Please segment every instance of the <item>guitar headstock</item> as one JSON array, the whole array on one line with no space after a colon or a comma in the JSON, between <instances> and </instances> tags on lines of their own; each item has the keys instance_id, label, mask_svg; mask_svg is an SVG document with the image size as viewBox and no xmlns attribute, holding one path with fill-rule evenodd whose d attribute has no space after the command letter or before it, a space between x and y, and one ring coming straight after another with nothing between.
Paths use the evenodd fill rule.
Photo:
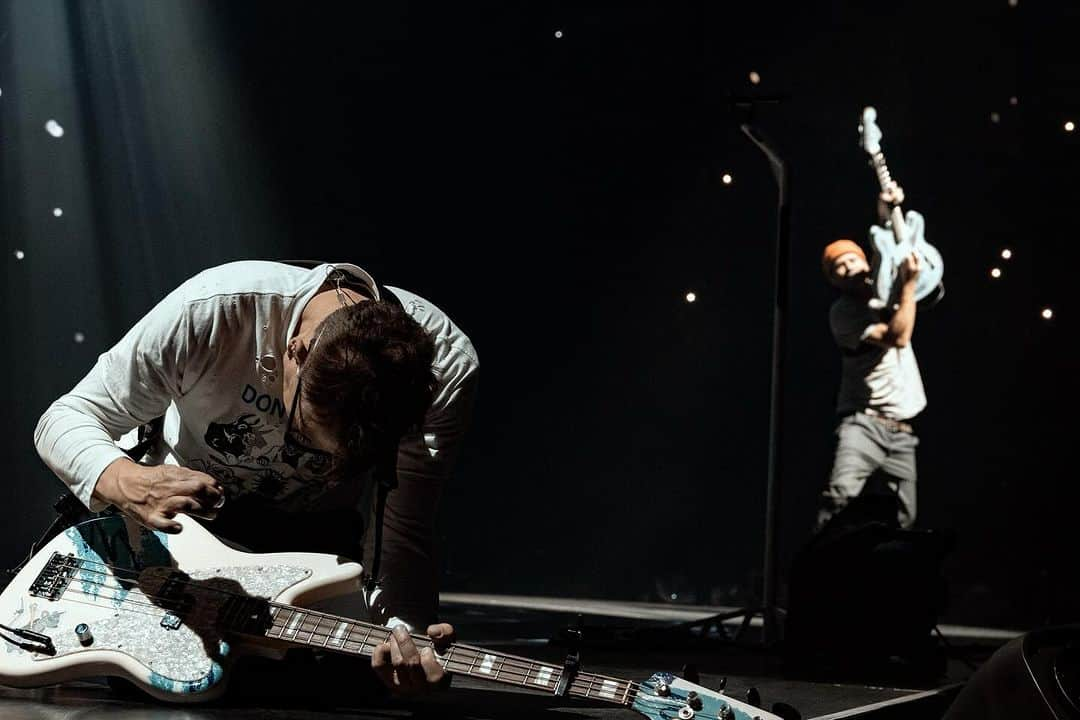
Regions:
<instances>
[{"instance_id":1,"label":"guitar headstock","mask_svg":"<svg viewBox=\"0 0 1080 720\"><path fill-rule=\"evenodd\" d=\"M725 720L783 720L776 715L718 692L696 685L669 673L656 673L639 686L632 708L652 720L664 720L702 718Z\"/></svg>"},{"instance_id":2,"label":"guitar headstock","mask_svg":"<svg viewBox=\"0 0 1080 720\"><path fill-rule=\"evenodd\" d=\"M863 109L860 125L858 129L860 136L860 146L871 156L875 155L881 151L880 143L882 136L882 132L876 123L877 115L875 108L868 106Z\"/></svg>"}]
</instances>

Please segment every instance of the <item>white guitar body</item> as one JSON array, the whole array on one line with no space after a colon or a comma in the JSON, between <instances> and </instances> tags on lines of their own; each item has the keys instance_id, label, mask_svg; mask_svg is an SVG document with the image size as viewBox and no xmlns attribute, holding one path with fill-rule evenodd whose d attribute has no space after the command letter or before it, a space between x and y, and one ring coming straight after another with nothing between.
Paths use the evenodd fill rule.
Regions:
<instances>
[{"instance_id":1,"label":"white guitar body","mask_svg":"<svg viewBox=\"0 0 1080 720\"><path fill-rule=\"evenodd\" d=\"M99 517L63 531L37 552L0 594L0 685L35 687L91 676L124 677L153 697L172 703L204 702L224 693L233 662L242 654L280 654L293 644L366 657L391 636L387 627L298 607L361 590L362 566L331 555L304 553L251 554L230 549L189 516L177 515L184 530L173 536L150 530L120 516ZM650 720L703 717L731 720L781 720L777 715L663 672L639 683L585 671L529 659L457 643L435 654L445 671L563 696L603 701L637 711ZM431 638L413 634L417 647L431 647Z\"/></svg>"},{"instance_id":2,"label":"white guitar body","mask_svg":"<svg viewBox=\"0 0 1080 720\"><path fill-rule=\"evenodd\" d=\"M219 631L222 616L237 609L229 601L245 594L294 605L359 591L362 566L327 555L308 553L251 554L228 548L193 519L179 515L183 531L176 535L150 531L119 516L82 523L59 534L30 560L0 595L0 622L9 629L33 631L51 639L52 654L0 641L0 685L34 687L90 676L125 677L153 697L171 702L204 702L224 692L229 668L239 654L284 654L284 645L269 639L242 637ZM47 586L51 568L60 568L60 575L69 575ZM80 641L75 628L84 624L91 637Z\"/></svg>"}]
</instances>

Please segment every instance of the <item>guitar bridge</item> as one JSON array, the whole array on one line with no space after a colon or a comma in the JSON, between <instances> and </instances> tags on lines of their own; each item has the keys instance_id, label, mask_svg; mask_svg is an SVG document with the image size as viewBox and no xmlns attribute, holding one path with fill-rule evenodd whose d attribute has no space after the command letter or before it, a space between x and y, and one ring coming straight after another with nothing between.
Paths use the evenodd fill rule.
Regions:
<instances>
[{"instance_id":1,"label":"guitar bridge","mask_svg":"<svg viewBox=\"0 0 1080 720\"><path fill-rule=\"evenodd\" d=\"M63 555L55 551L51 557L32 584L29 591L31 596L56 601L63 595L79 568L79 561L73 554Z\"/></svg>"}]
</instances>

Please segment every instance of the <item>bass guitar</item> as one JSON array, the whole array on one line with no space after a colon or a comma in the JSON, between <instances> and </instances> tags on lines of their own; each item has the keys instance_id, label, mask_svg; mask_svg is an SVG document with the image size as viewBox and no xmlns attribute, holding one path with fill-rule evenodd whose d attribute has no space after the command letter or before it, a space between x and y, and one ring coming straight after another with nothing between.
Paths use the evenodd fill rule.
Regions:
<instances>
[{"instance_id":1,"label":"bass guitar","mask_svg":"<svg viewBox=\"0 0 1080 720\"><path fill-rule=\"evenodd\" d=\"M207 701L223 694L235 659L244 653L281 654L290 646L307 646L349 655L368 656L391 635L389 628L304 608L302 604L360 590L363 567L335 556L310 553L251 554L228 547L192 518L178 514L183 530L176 535L150 530L121 515L92 518L61 532L29 559L0 595L0 681L0 685L34 687L90 676L122 676L158 700L180 703ZM459 643L436 655L447 673L465 675L558 695L604 702L632 709L653 720L704 718L727 720L781 720L777 715L666 673L656 673L642 683L581 671L572 663L561 666ZM413 634L417 647L433 646L430 638Z\"/></svg>"},{"instance_id":2,"label":"bass guitar","mask_svg":"<svg viewBox=\"0 0 1080 720\"><path fill-rule=\"evenodd\" d=\"M924 239L925 222L921 214L909 210L906 215L898 204L891 209L888 229L875 225L871 227L871 239L873 248L872 275L877 296L883 301L890 302L893 296L895 282L903 260L914 251L921 259L921 267L916 283L915 296L921 310L933 307L944 295L943 275L944 271L943 259L939 251ZM880 145L882 133L876 123L877 113L873 107L867 107L863 110L859 127L860 145L870 156L870 161L882 190L889 188L892 178Z\"/></svg>"}]
</instances>

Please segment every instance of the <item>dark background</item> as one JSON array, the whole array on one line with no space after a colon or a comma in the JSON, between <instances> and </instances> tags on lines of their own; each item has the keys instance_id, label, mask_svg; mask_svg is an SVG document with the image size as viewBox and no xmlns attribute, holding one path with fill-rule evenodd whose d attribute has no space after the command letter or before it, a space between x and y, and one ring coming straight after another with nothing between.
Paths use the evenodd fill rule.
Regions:
<instances>
[{"instance_id":1,"label":"dark background","mask_svg":"<svg viewBox=\"0 0 1080 720\"><path fill-rule=\"evenodd\" d=\"M310 258L358 263L377 277L433 299L471 336L484 362L478 412L458 473L445 492L440 531L445 590L742 604L760 590L767 459L775 192L765 159L738 133L732 95L782 95L782 104L760 106L754 119L782 148L794 174L780 543L782 569L808 535L817 497L829 470L839 361L825 319L832 296L818 269L821 246L840 235L863 240L874 215L875 182L855 133L862 106L876 105L890 164L947 260L947 298L918 320L915 343L931 403L920 424L920 526L957 532L958 545L948 559L952 620L1023 627L1078 619L1074 529L1077 386L1074 347L1077 134L1062 129L1068 117L1080 122L1073 47L1080 11L1066 3L777 3L645 2L353 3L23 0L0 3L0 133L5 481L1 485L0 563L14 564L49 520L61 486L38 460L30 439L37 419L153 303L186 277L214 264L242 258ZM50 117L65 127L61 139L45 132Z\"/></svg>"}]
</instances>

